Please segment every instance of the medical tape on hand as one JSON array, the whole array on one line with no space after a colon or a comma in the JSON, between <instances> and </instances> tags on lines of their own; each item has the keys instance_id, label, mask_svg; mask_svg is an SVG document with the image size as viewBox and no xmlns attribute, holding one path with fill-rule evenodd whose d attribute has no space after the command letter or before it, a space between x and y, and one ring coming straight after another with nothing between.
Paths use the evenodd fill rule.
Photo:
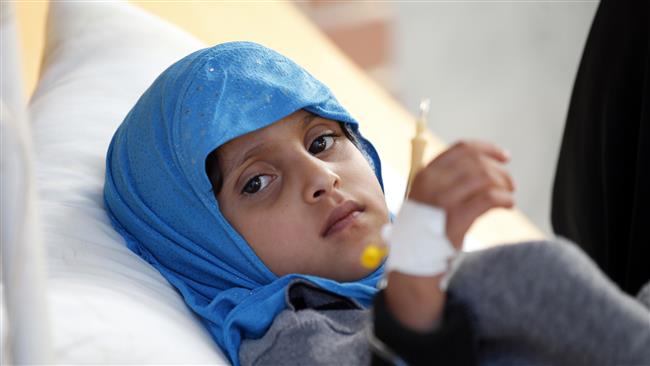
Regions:
<instances>
[{"instance_id":1,"label":"medical tape on hand","mask_svg":"<svg viewBox=\"0 0 650 366\"><path fill-rule=\"evenodd\" d=\"M446 236L446 215L444 211L436 207L410 200L406 200L403 204L392 226L386 226L382 233L384 239L390 246L390 251L386 263L386 271L396 271L411 275L422 276L433 276L447 271L450 260L456 255L457 251Z\"/></svg>"}]
</instances>

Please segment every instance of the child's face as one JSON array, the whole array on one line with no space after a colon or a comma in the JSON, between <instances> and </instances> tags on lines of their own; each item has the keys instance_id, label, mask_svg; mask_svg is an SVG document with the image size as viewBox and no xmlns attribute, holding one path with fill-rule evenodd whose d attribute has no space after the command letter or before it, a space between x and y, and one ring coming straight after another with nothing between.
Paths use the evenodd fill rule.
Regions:
<instances>
[{"instance_id":1,"label":"child's face","mask_svg":"<svg viewBox=\"0 0 650 366\"><path fill-rule=\"evenodd\" d=\"M301 110L267 127L242 136L220 147L218 151L218 160L224 177L218 200L223 214L238 232L242 235L265 264L278 276L293 273L311 274L344 282L361 279L373 271L360 266L361 254L366 245L376 241L382 225L388 221L388 212L383 193L373 170L363 155L344 134L338 122L321 118Z\"/></svg>"}]
</instances>

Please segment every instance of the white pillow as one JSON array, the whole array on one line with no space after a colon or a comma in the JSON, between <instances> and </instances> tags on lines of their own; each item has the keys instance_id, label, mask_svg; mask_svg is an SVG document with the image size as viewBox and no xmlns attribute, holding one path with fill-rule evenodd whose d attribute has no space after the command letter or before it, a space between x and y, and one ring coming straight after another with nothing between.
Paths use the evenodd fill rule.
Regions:
<instances>
[{"instance_id":1,"label":"white pillow","mask_svg":"<svg viewBox=\"0 0 650 366\"><path fill-rule=\"evenodd\" d=\"M16 19L16 10L13 3L2 1L0 4L0 44L2 48L0 55L0 63L2 66L2 74L0 80L0 96L4 104L4 107L9 109L21 120L25 107L25 99L22 76L23 76L22 69L20 63L20 50L18 46L18 35Z\"/></svg>"},{"instance_id":2,"label":"white pillow","mask_svg":"<svg viewBox=\"0 0 650 366\"><path fill-rule=\"evenodd\" d=\"M0 326L2 333L0 363L4 364L12 362L24 364L37 364L47 361L48 337L48 327L44 267L44 258L38 214L38 204L34 185L32 145L28 122L24 118L24 113L14 113L0 98L0 195L1 243L2 277L0 287L2 310Z\"/></svg>"},{"instance_id":3,"label":"white pillow","mask_svg":"<svg viewBox=\"0 0 650 366\"><path fill-rule=\"evenodd\" d=\"M158 272L126 248L122 238L111 226L104 209L103 199L104 159L111 136L137 99L161 72L175 61L205 45L176 27L126 2L51 2L48 17L47 36L40 80L29 106L33 124L36 154L36 176L47 256L54 362L91 364L196 363L224 364L228 361L177 293ZM401 203L405 182L394 170L384 165L384 178L389 206L395 212Z\"/></svg>"},{"instance_id":4,"label":"white pillow","mask_svg":"<svg viewBox=\"0 0 650 366\"><path fill-rule=\"evenodd\" d=\"M47 360L48 336L47 306L45 302L43 253L33 172L33 158L30 127L27 118L17 33L16 11L13 3L3 1L0 5L0 43L2 50L0 57L0 140L0 246L1 271L0 284L1 322L0 363L38 364ZM42 331L32 333L34 326Z\"/></svg>"},{"instance_id":5,"label":"white pillow","mask_svg":"<svg viewBox=\"0 0 650 366\"><path fill-rule=\"evenodd\" d=\"M29 106L33 122L36 156L35 169L47 256L49 301L52 330L53 362L90 364L197 363L226 364L226 359L208 333L185 305L182 299L159 273L126 248L121 236L114 231L104 210L102 193L106 150L112 134L141 94L166 67L187 54L204 46L201 42L177 28L126 2L51 2L47 23L47 36L41 78Z\"/></svg>"}]
</instances>

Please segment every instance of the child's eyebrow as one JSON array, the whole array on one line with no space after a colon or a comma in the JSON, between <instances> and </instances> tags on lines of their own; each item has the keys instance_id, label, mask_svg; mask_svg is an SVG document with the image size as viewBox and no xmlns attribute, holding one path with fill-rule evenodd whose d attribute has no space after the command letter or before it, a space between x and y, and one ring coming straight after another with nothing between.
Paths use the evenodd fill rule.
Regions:
<instances>
[{"instance_id":1,"label":"child's eyebrow","mask_svg":"<svg viewBox=\"0 0 650 366\"><path fill-rule=\"evenodd\" d=\"M307 127L317 116L317 115L312 113L308 113L302 118L301 123L303 129Z\"/></svg>"},{"instance_id":2,"label":"child's eyebrow","mask_svg":"<svg viewBox=\"0 0 650 366\"><path fill-rule=\"evenodd\" d=\"M224 178L228 179L227 178L232 172L234 170L241 165L258 151L263 150L265 144L263 142L258 144L254 144L253 146L246 150L241 154L239 154L239 158L237 158L230 160L235 162L232 164L225 164L224 171ZM318 117L316 114L311 113L307 113L300 121L297 125L304 130L308 127L311 122Z\"/></svg>"}]
</instances>

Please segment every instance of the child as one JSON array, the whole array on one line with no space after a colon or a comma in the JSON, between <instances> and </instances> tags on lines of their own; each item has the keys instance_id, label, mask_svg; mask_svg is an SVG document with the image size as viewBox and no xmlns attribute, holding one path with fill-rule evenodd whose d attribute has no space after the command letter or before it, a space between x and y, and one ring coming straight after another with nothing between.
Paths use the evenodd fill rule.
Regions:
<instances>
[{"instance_id":1,"label":"child","mask_svg":"<svg viewBox=\"0 0 650 366\"><path fill-rule=\"evenodd\" d=\"M105 190L106 207L116 229L125 237L128 247L153 265L175 286L234 364L366 364L370 362L443 364L508 363L648 363L648 309L617 291L582 254L567 245L534 243L503 247L466 255L451 276L445 265L462 245L463 236L475 218L491 207L511 207L513 183L501 165L508 158L500 149L484 143L459 143L434 160L416 177L410 195L388 236L392 246L390 259L377 269L366 269L358 263L365 245L376 242L389 217L383 195L380 160L374 148L360 133L357 122L341 107L328 88L287 58L260 45L247 42L231 42L195 52L166 69L138 101L116 133L108 150ZM385 272L388 280L385 290L377 289ZM419 249L423 256L407 255Z\"/></svg>"}]
</instances>

